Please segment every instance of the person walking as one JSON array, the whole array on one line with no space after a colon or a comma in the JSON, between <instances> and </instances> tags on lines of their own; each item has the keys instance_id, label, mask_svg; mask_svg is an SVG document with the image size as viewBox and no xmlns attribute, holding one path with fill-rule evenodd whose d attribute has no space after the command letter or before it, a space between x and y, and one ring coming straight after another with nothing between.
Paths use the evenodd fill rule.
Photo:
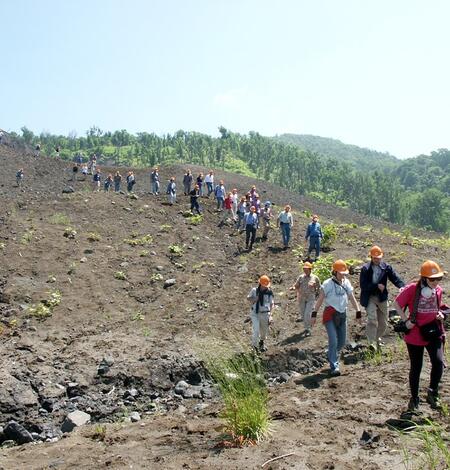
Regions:
<instances>
[{"instance_id":1,"label":"person walking","mask_svg":"<svg viewBox=\"0 0 450 470\"><path fill-rule=\"evenodd\" d=\"M184 194L185 196L190 194L191 190L192 180L193 182L193 177L190 169L187 169L186 173L185 173L183 178Z\"/></svg>"},{"instance_id":2,"label":"person walking","mask_svg":"<svg viewBox=\"0 0 450 470\"><path fill-rule=\"evenodd\" d=\"M151 175L151 193L155 195L159 195L160 182L159 175L159 171L157 167L155 167L152 172Z\"/></svg>"},{"instance_id":3,"label":"person walking","mask_svg":"<svg viewBox=\"0 0 450 470\"><path fill-rule=\"evenodd\" d=\"M115 192L119 192L121 187L122 176L119 171L116 171L116 172L114 176L114 190Z\"/></svg>"},{"instance_id":4,"label":"person walking","mask_svg":"<svg viewBox=\"0 0 450 470\"><path fill-rule=\"evenodd\" d=\"M113 182L113 178L112 174L109 174L107 178L105 179L104 186L104 190L105 192L109 192L111 187L112 187Z\"/></svg>"},{"instance_id":5,"label":"person walking","mask_svg":"<svg viewBox=\"0 0 450 470\"><path fill-rule=\"evenodd\" d=\"M135 186L136 180L134 174L132 171L129 171L127 177L126 176L127 186L127 190L128 192L132 192L133 190L134 184Z\"/></svg>"},{"instance_id":6,"label":"person walking","mask_svg":"<svg viewBox=\"0 0 450 470\"><path fill-rule=\"evenodd\" d=\"M217 201L217 211L222 211L224 207L224 203L226 192L223 180L220 180L219 184L215 187L215 189L214 194Z\"/></svg>"},{"instance_id":7,"label":"person walking","mask_svg":"<svg viewBox=\"0 0 450 470\"><path fill-rule=\"evenodd\" d=\"M87 181L86 180L88 173L88 168L87 164L83 164L81 168L81 170L83 177L83 181Z\"/></svg>"},{"instance_id":8,"label":"person walking","mask_svg":"<svg viewBox=\"0 0 450 470\"><path fill-rule=\"evenodd\" d=\"M96 171L93 176L93 190L97 192L100 191L101 179L101 175L99 167L98 169L97 167Z\"/></svg>"},{"instance_id":9,"label":"person walking","mask_svg":"<svg viewBox=\"0 0 450 470\"><path fill-rule=\"evenodd\" d=\"M252 347L258 352L265 352L267 349L265 342L268 334L269 326L272 321L272 313L274 306L274 296L272 290L270 289L271 283L270 278L266 275L262 275L259 279L258 286L251 289L247 297L251 304L252 338Z\"/></svg>"},{"instance_id":10,"label":"person walking","mask_svg":"<svg viewBox=\"0 0 450 470\"><path fill-rule=\"evenodd\" d=\"M445 332L443 322L444 318L450 314L450 309L442 303L442 297L443 291L439 284L443 277L444 273L440 266L432 260L427 260L422 265L420 271L420 279L407 285L398 295L393 303L398 314L405 323L405 333L404 338L408 351L410 361L409 384L411 396L408 405L408 411L413 412L417 411L420 403L419 394L420 375L423 363L424 350L427 350L431 364L430 380L426 400L434 410L442 407L439 392L439 385L442 377L444 366L444 359L443 348L445 340ZM408 306L409 316L404 312Z\"/></svg>"},{"instance_id":11,"label":"person walking","mask_svg":"<svg viewBox=\"0 0 450 470\"><path fill-rule=\"evenodd\" d=\"M272 212L271 209L271 203L270 201L266 201L264 205L264 208L261 210L260 215L262 221L263 231L262 236L262 240L267 240L268 234L271 227Z\"/></svg>"},{"instance_id":12,"label":"person walking","mask_svg":"<svg viewBox=\"0 0 450 470\"><path fill-rule=\"evenodd\" d=\"M291 230L293 226L293 217L291 211L291 205L286 205L283 211L280 212L277 219L277 226L279 226L281 230L282 236L283 249L288 249L290 240Z\"/></svg>"},{"instance_id":13,"label":"person walking","mask_svg":"<svg viewBox=\"0 0 450 470\"><path fill-rule=\"evenodd\" d=\"M358 303L354 295L353 288L350 282L346 277L348 270L346 263L339 259L334 262L332 266L332 277L323 282L319 295L315 303L311 316L311 325L314 326L318 311L325 301L325 307L323 313L323 323L326 329L328 337L328 351L327 355L330 366L330 371L331 375L336 376L340 375L340 371L339 356L341 349L345 346L347 337L347 309L349 301L356 310L356 318L360 323L361 319L361 311Z\"/></svg>"},{"instance_id":14,"label":"person walking","mask_svg":"<svg viewBox=\"0 0 450 470\"><path fill-rule=\"evenodd\" d=\"M74 163L72 169L72 177L71 181L75 183L77 179L77 174L79 169L79 165L78 163Z\"/></svg>"},{"instance_id":15,"label":"person walking","mask_svg":"<svg viewBox=\"0 0 450 470\"><path fill-rule=\"evenodd\" d=\"M320 250L321 242L323 239L323 234L320 225L318 221L319 219L317 215L312 215L312 222L308 224L305 237L305 243L307 243L309 238L308 259L311 259L311 253L315 250L315 260L320 257Z\"/></svg>"},{"instance_id":16,"label":"person walking","mask_svg":"<svg viewBox=\"0 0 450 470\"><path fill-rule=\"evenodd\" d=\"M369 346L375 349L381 347L382 343L382 338L386 331L388 322L388 299L387 280L391 281L397 288L402 288L406 285L390 265L383 261L383 252L379 246L374 245L370 250L369 254L371 261L365 264L362 268L360 274L360 304L366 309L367 317L366 334Z\"/></svg>"},{"instance_id":17,"label":"person walking","mask_svg":"<svg viewBox=\"0 0 450 470\"><path fill-rule=\"evenodd\" d=\"M17 171L16 176L16 181L17 187L21 187L23 183L24 176L24 172L23 168L21 168Z\"/></svg>"},{"instance_id":18,"label":"person walking","mask_svg":"<svg viewBox=\"0 0 450 470\"><path fill-rule=\"evenodd\" d=\"M203 197L204 188L203 187L204 178L203 173L199 173L198 177L197 175L196 183L199 187L199 191L200 197Z\"/></svg>"},{"instance_id":19,"label":"person walking","mask_svg":"<svg viewBox=\"0 0 450 470\"><path fill-rule=\"evenodd\" d=\"M245 229L245 225L246 207L246 202L245 197L241 197L240 201L237 207L237 213L236 228L238 231L243 230Z\"/></svg>"},{"instance_id":20,"label":"person walking","mask_svg":"<svg viewBox=\"0 0 450 470\"><path fill-rule=\"evenodd\" d=\"M232 191L232 217L235 222L237 215L237 208L239 200L238 192L236 188L235 187Z\"/></svg>"},{"instance_id":21,"label":"person walking","mask_svg":"<svg viewBox=\"0 0 450 470\"><path fill-rule=\"evenodd\" d=\"M176 188L175 177L171 177L169 181L167 186L166 193L168 196L168 201L169 205L173 205L176 201Z\"/></svg>"},{"instance_id":22,"label":"person walking","mask_svg":"<svg viewBox=\"0 0 450 470\"><path fill-rule=\"evenodd\" d=\"M256 238L256 232L259 226L259 219L256 213L256 210L254 206L252 206L247 214L245 219L246 241L246 250L251 251Z\"/></svg>"},{"instance_id":23,"label":"person walking","mask_svg":"<svg viewBox=\"0 0 450 470\"><path fill-rule=\"evenodd\" d=\"M193 214L195 209L200 216L201 213L200 207L199 205L198 198L200 197L199 190L199 186L196 184L193 189L189 192L191 206L190 210Z\"/></svg>"},{"instance_id":24,"label":"person walking","mask_svg":"<svg viewBox=\"0 0 450 470\"><path fill-rule=\"evenodd\" d=\"M222 223L224 223L229 219L235 221L233 211L232 209L233 203L232 193L228 193L228 194L224 201L224 210L223 214Z\"/></svg>"},{"instance_id":25,"label":"person walking","mask_svg":"<svg viewBox=\"0 0 450 470\"><path fill-rule=\"evenodd\" d=\"M41 149L41 145L42 144L38 143L35 148L34 155L35 158L39 158Z\"/></svg>"},{"instance_id":26,"label":"person walking","mask_svg":"<svg viewBox=\"0 0 450 470\"><path fill-rule=\"evenodd\" d=\"M312 325L311 324L311 316L313 309L315 300L319 293L321 285L320 280L316 275L312 274L312 269L313 265L306 261L303 265L303 274L300 275L290 290L296 290L299 310L299 316L298 321L303 321L305 330L305 336L311 336Z\"/></svg>"},{"instance_id":27,"label":"person walking","mask_svg":"<svg viewBox=\"0 0 450 470\"><path fill-rule=\"evenodd\" d=\"M214 190L214 173L211 169L210 172L205 177L205 181L207 188L207 197L209 197Z\"/></svg>"}]
</instances>

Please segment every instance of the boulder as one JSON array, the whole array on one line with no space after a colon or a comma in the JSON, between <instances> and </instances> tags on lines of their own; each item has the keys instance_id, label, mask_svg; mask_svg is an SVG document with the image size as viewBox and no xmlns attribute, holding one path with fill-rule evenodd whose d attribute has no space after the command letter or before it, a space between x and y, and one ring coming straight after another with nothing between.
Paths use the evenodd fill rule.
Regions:
<instances>
[{"instance_id":1,"label":"boulder","mask_svg":"<svg viewBox=\"0 0 450 470\"><path fill-rule=\"evenodd\" d=\"M141 420L141 417L139 413L135 411L136 412L132 412L129 417L130 417L131 422L137 422Z\"/></svg>"},{"instance_id":2,"label":"boulder","mask_svg":"<svg viewBox=\"0 0 450 470\"><path fill-rule=\"evenodd\" d=\"M61 427L61 431L64 433L70 432L77 427L87 424L90 421L91 417L89 414L79 410L77 410L68 414L66 418Z\"/></svg>"},{"instance_id":3,"label":"boulder","mask_svg":"<svg viewBox=\"0 0 450 470\"><path fill-rule=\"evenodd\" d=\"M168 280L164 281L164 285L163 286L165 289L172 286L176 284L176 279L172 278L173 279L166 279Z\"/></svg>"},{"instance_id":4,"label":"boulder","mask_svg":"<svg viewBox=\"0 0 450 470\"><path fill-rule=\"evenodd\" d=\"M21 425L14 421L10 421L4 429L3 433L5 440L12 440L18 444L23 444L33 442L33 438L29 432Z\"/></svg>"}]
</instances>

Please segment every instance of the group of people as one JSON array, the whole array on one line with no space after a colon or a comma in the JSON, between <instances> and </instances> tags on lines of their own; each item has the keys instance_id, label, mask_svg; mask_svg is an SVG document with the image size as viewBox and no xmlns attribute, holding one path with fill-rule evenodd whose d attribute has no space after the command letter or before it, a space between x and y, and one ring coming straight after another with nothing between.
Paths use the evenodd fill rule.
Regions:
<instances>
[{"instance_id":1,"label":"group of people","mask_svg":"<svg viewBox=\"0 0 450 470\"><path fill-rule=\"evenodd\" d=\"M363 266L360 272L360 302L356 299L353 287L347 276L349 272L347 264L341 259L333 261L331 277L322 282L313 273L313 264L306 261L303 265L303 272L290 289L296 291L300 320L304 322L304 336L310 336L317 320L318 312L323 305L322 322L326 330L328 338L328 349L327 356L332 376L340 376L340 352L347 342L348 305L351 304L356 312L356 322L362 322L361 305L367 314L366 334L369 348L379 351L383 345L382 339L386 332L388 323L388 280L399 289L393 304L401 320L394 329L402 334L406 343L410 361L409 383L410 389L410 398L407 411L416 412L419 406L419 382L423 361L424 350L427 350L431 364L430 380L426 400L432 408L440 408L439 386L444 368L444 355L443 351L445 339L444 318L450 314L450 308L443 303L442 292L439 282L443 278L444 272L436 262L427 259L420 268L420 279L406 285L390 264L386 263L383 259L384 254L379 246L373 246L369 253L370 261ZM265 351L269 328L275 303L270 279L266 274L259 278L258 286L251 289L247 297L251 304L252 336L252 345L258 351Z\"/></svg>"}]
</instances>

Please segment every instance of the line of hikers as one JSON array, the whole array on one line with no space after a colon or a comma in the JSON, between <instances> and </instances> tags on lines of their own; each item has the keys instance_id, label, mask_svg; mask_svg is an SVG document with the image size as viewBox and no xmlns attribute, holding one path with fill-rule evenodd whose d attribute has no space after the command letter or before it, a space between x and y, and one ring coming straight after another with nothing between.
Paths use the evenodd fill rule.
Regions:
<instances>
[{"instance_id":1,"label":"line of hikers","mask_svg":"<svg viewBox=\"0 0 450 470\"><path fill-rule=\"evenodd\" d=\"M402 334L407 347L410 361L409 384L410 389L409 412L416 412L419 406L419 382L425 348L429 356L431 365L429 386L427 390L426 400L432 408L440 408L439 386L444 368L444 357L443 350L445 341L444 318L450 315L450 307L444 304L442 297L443 292L438 282L443 278L444 272L436 262L427 259L421 266L419 279L406 285L389 263L383 261L383 252L379 246L373 246L369 253L370 261L361 268L359 279L361 292L359 304L354 294L353 286L347 276L349 272L347 265L342 259L335 260L332 266L332 275L321 284L319 278L312 273L313 265L307 261L303 265L303 272L289 289L296 291L299 315L298 320L304 323L304 337L311 336L320 309L323 304L322 322L328 335L328 349L327 356L332 376L340 376L340 352L347 342L347 316L348 304L351 303L356 312L356 322L362 323L361 304L367 316L366 333L369 349L380 350L383 345L382 339L386 332L388 323L388 295L387 284L388 280L400 290L393 303L400 320L393 329ZM258 352L266 351L266 341L275 303L270 278L262 274L257 287L252 288L247 297L251 304L252 336L252 345Z\"/></svg>"}]
</instances>

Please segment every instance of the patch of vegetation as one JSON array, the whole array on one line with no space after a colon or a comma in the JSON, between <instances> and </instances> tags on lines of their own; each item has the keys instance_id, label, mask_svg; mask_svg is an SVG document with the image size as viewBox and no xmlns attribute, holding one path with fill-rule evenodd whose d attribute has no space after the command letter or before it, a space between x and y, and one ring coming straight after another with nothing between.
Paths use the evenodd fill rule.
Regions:
<instances>
[{"instance_id":1,"label":"patch of vegetation","mask_svg":"<svg viewBox=\"0 0 450 470\"><path fill-rule=\"evenodd\" d=\"M74 229L70 227L66 227L64 231L63 236L70 239L74 239L76 237L77 233Z\"/></svg>"},{"instance_id":2,"label":"patch of vegetation","mask_svg":"<svg viewBox=\"0 0 450 470\"><path fill-rule=\"evenodd\" d=\"M143 321L145 318L145 314L140 311L133 313L131 320L132 318L132 321Z\"/></svg>"},{"instance_id":3,"label":"patch of vegetation","mask_svg":"<svg viewBox=\"0 0 450 470\"><path fill-rule=\"evenodd\" d=\"M87 240L91 242L94 242L101 241L101 235L96 232L91 232L87 234Z\"/></svg>"},{"instance_id":4,"label":"patch of vegetation","mask_svg":"<svg viewBox=\"0 0 450 470\"><path fill-rule=\"evenodd\" d=\"M321 283L332 276L332 271L333 257L329 255L330 256L321 257L314 262L313 265L312 273L316 275L320 279Z\"/></svg>"},{"instance_id":5,"label":"patch of vegetation","mask_svg":"<svg viewBox=\"0 0 450 470\"><path fill-rule=\"evenodd\" d=\"M350 274L355 274L355 269L359 266L365 263L363 262L365 261L358 259L346 259L345 262L347 264L349 271Z\"/></svg>"},{"instance_id":6,"label":"patch of vegetation","mask_svg":"<svg viewBox=\"0 0 450 470\"><path fill-rule=\"evenodd\" d=\"M47 279L47 283L55 283L57 279L55 275L54 274L50 274Z\"/></svg>"},{"instance_id":7,"label":"patch of vegetation","mask_svg":"<svg viewBox=\"0 0 450 470\"><path fill-rule=\"evenodd\" d=\"M91 434L87 437L89 437L94 440L99 441L104 441L106 436L106 425L100 424L98 424L93 427Z\"/></svg>"},{"instance_id":8,"label":"patch of vegetation","mask_svg":"<svg viewBox=\"0 0 450 470\"><path fill-rule=\"evenodd\" d=\"M171 253L178 256L182 256L184 252L183 247L182 247L178 245L174 244L169 246L168 248L170 252Z\"/></svg>"},{"instance_id":9,"label":"patch of vegetation","mask_svg":"<svg viewBox=\"0 0 450 470\"><path fill-rule=\"evenodd\" d=\"M400 432L403 442L403 448L402 452L404 458L403 463L406 470L438 470L450 468L450 449L449 444L450 436L448 430L438 423L426 417L424 423L420 424L412 422L410 427Z\"/></svg>"},{"instance_id":10,"label":"patch of vegetation","mask_svg":"<svg viewBox=\"0 0 450 470\"><path fill-rule=\"evenodd\" d=\"M271 421L268 406L269 396L267 386L264 379L264 371L261 361L257 355L247 352L225 354L218 348L214 354L206 356L204 361L209 373L219 388L224 404L224 408L221 415L225 422L225 431L236 445L250 445L256 443L269 435Z\"/></svg>"},{"instance_id":11,"label":"patch of vegetation","mask_svg":"<svg viewBox=\"0 0 450 470\"><path fill-rule=\"evenodd\" d=\"M323 240L321 245L324 252L328 251L331 249L332 245L336 240L338 236L339 230L337 225L332 223L325 225L322 230L323 234Z\"/></svg>"},{"instance_id":12,"label":"patch of vegetation","mask_svg":"<svg viewBox=\"0 0 450 470\"><path fill-rule=\"evenodd\" d=\"M189 217L188 222L191 226L192 225L196 226L203 222L203 215L199 214L195 215L191 215L193 216Z\"/></svg>"},{"instance_id":13,"label":"patch of vegetation","mask_svg":"<svg viewBox=\"0 0 450 470\"><path fill-rule=\"evenodd\" d=\"M69 266L69 270L68 270L67 274L71 275L75 274L77 266L76 262L72 262Z\"/></svg>"},{"instance_id":14,"label":"patch of vegetation","mask_svg":"<svg viewBox=\"0 0 450 470\"><path fill-rule=\"evenodd\" d=\"M393 352L391 348L387 348L383 349L379 348L369 347L364 351L364 360L370 364L376 366L386 363L393 363Z\"/></svg>"},{"instance_id":15,"label":"patch of vegetation","mask_svg":"<svg viewBox=\"0 0 450 470\"><path fill-rule=\"evenodd\" d=\"M35 317L40 320L44 319L51 316L55 307L59 305L62 299L62 295L60 291L56 290L48 292L48 297L37 304L30 306L27 310L28 314Z\"/></svg>"},{"instance_id":16,"label":"patch of vegetation","mask_svg":"<svg viewBox=\"0 0 450 470\"><path fill-rule=\"evenodd\" d=\"M300 244L299 244L294 248L292 250L293 255L301 259L303 259L305 252L305 251L304 247Z\"/></svg>"},{"instance_id":17,"label":"patch of vegetation","mask_svg":"<svg viewBox=\"0 0 450 470\"><path fill-rule=\"evenodd\" d=\"M50 223L56 225L63 225L67 226L71 223L70 219L66 214L57 212L50 217L49 220Z\"/></svg>"},{"instance_id":18,"label":"patch of vegetation","mask_svg":"<svg viewBox=\"0 0 450 470\"><path fill-rule=\"evenodd\" d=\"M116 271L114 275L115 279L122 280L127 280L127 278L126 274L122 271Z\"/></svg>"},{"instance_id":19,"label":"patch of vegetation","mask_svg":"<svg viewBox=\"0 0 450 470\"><path fill-rule=\"evenodd\" d=\"M156 282L164 280L162 274L158 273L154 273L150 276L150 280L152 283Z\"/></svg>"},{"instance_id":20,"label":"patch of vegetation","mask_svg":"<svg viewBox=\"0 0 450 470\"><path fill-rule=\"evenodd\" d=\"M200 263L192 266L192 272L195 273L199 272L203 267L215 267L215 263L214 262L210 262L204 261Z\"/></svg>"},{"instance_id":21,"label":"patch of vegetation","mask_svg":"<svg viewBox=\"0 0 450 470\"><path fill-rule=\"evenodd\" d=\"M168 224L164 224L159 227L161 232L168 232L172 229L172 225Z\"/></svg>"},{"instance_id":22,"label":"patch of vegetation","mask_svg":"<svg viewBox=\"0 0 450 470\"><path fill-rule=\"evenodd\" d=\"M28 244L32 241L34 233L34 230L32 229L27 229L23 235L22 234L21 243L24 244Z\"/></svg>"},{"instance_id":23,"label":"patch of vegetation","mask_svg":"<svg viewBox=\"0 0 450 470\"><path fill-rule=\"evenodd\" d=\"M126 243L130 245L131 246L144 246L149 245L153 242L153 238L152 235L148 234L142 236L142 237L138 238L137 236L133 236L133 234L132 233L132 238L128 239L124 239L124 243Z\"/></svg>"},{"instance_id":24,"label":"patch of vegetation","mask_svg":"<svg viewBox=\"0 0 450 470\"><path fill-rule=\"evenodd\" d=\"M147 250L142 250L139 254L140 257L147 257L149 255L149 251Z\"/></svg>"}]
</instances>

